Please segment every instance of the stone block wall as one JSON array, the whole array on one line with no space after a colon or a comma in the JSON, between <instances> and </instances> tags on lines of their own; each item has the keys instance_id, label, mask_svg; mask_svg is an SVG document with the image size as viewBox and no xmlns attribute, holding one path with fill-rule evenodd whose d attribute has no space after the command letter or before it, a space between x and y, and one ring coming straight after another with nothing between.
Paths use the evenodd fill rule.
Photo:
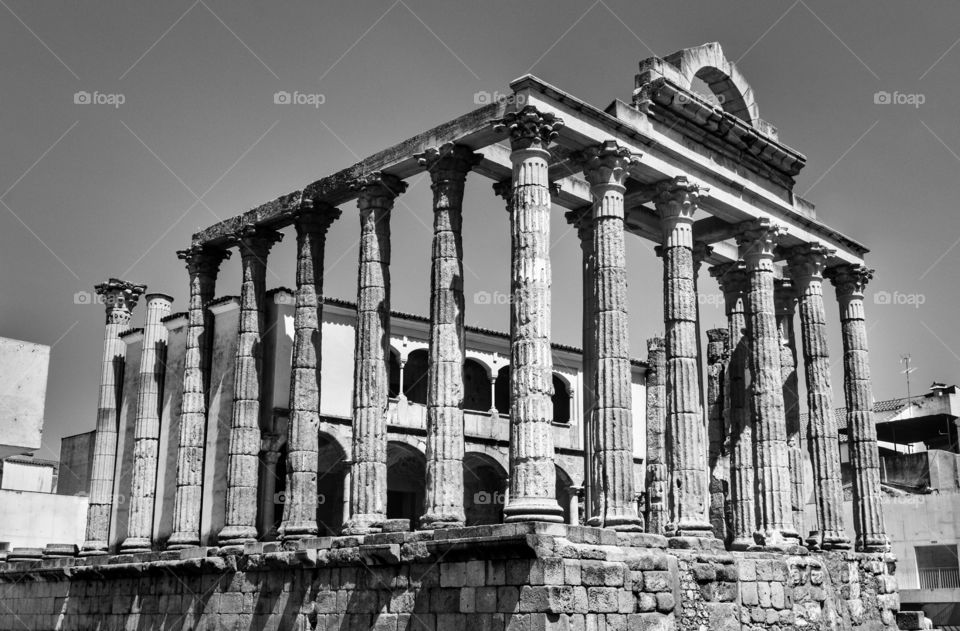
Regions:
<instances>
[{"instance_id":1,"label":"stone block wall","mask_svg":"<svg viewBox=\"0 0 960 631\"><path fill-rule=\"evenodd\" d=\"M542 524L516 524L438 531L311 539L285 550L273 542L228 549L198 548L184 551L88 558L56 558L0 564L0 629L107 629L378 630L643 631L763 629L896 629L896 592L891 559L882 556L847 553L787 555L765 552L730 553L699 542L589 528Z\"/></svg>"}]
</instances>

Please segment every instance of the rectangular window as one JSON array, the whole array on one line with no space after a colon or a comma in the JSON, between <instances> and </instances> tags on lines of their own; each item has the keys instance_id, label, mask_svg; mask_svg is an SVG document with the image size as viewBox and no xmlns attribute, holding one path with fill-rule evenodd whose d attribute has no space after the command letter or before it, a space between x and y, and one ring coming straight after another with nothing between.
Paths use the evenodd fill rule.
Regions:
<instances>
[{"instance_id":1,"label":"rectangular window","mask_svg":"<svg viewBox=\"0 0 960 631\"><path fill-rule=\"evenodd\" d=\"M960 588L960 562L958 562L958 550L956 545L931 545L929 546L916 546L915 551L920 585L921 589L955 589Z\"/></svg>"}]
</instances>

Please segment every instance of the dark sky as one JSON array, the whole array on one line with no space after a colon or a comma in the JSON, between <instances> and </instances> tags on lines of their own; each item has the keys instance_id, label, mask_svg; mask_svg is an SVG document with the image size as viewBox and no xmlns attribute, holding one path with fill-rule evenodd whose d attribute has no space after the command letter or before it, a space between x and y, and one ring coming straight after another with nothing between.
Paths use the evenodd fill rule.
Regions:
<instances>
[{"instance_id":1,"label":"dark sky","mask_svg":"<svg viewBox=\"0 0 960 631\"><path fill-rule=\"evenodd\" d=\"M103 307L83 303L96 283L115 275L175 296L175 310L186 309L187 274L173 252L187 244L192 232L343 168L356 160L474 108L474 93L505 91L510 80L529 72L597 106L630 97L640 59L718 40L752 85L762 116L779 128L781 140L809 156L796 190L817 205L820 219L871 247L868 261L878 274L866 297L876 398L905 394L900 355L912 353L914 393L936 380L957 382L960 344L954 274L960 263L960 214L956 210L960 181L960 76L960 5L954 2L630 2L427 2L416 0L341 3L202 0L182 2L36 2L0 0L0 144L0 335L53 345L42 457L56 458L60 437L94 427L103 325ZM468 323L507 329L505 305L476 305L473 293L506 291L509 261L507 216L487 181L477 175L469 180L465 211ZM426 314L429 283L430 195L428 181L415 177L393 216L394 308ZM559 212L553 225L554 340L580 345L578 245ZM633 354L644 356L644 340L662 329L660 266L648 243L628 239ZM329 234L327 294L350 299L355 296L358 221L352 204ZM268 286L294 285L292 238L288 237L271 255ZM723 323L716 287L705 273L702 283L704 329ZM324 95L321 106L273 104L279 90ZM239 261L226 263L217 293L237 294ZM832 288L827 299L833 357L841 358ZM77 91L96 93L121 105L74 103ZM897 92L906 103L875 104L877 91ZM832 371L839 405L842 373L839 360ZM889 292L891 304L875 299L875 292ZM142 304L133 321L142 324Z\"/></svg>"}]
</instances>

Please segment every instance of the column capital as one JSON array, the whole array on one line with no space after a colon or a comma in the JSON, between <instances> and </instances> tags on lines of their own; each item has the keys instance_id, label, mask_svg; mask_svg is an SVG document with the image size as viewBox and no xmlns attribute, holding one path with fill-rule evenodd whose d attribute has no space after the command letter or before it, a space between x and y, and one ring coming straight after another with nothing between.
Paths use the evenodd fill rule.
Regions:
<instances>
[{"instance_id":1,"label":"column capital","mask_svg":"<svg viewBox=\"0 0 960 631\"><path fill-rule=\"evenodd\" d=\"M808 243L782 250L781 254L787 260L787 270L791 279L799 289L801 284L805 285L812 280L822 280L828 259L837 251L817 243Z\"/></svg>"},{"instance_id":2,"label":"column capital","mask_svg":"<svg viewBox=\"0 0 960 631\"><path fill-rule=\"evenodd\" d=\"M702 241L694 241L692 252L693 261L695 274L698 273L701 266L704 261L711 256L714 250L712 246Z\"/></svg>"},{"instance_id":3,"label":"column capital","mask_svg":"<svg viewBox=\"0 0 960 631\"><path fill-rule=\"evenodd\" d=\"M397 176L379 171L375 171L356 178L350 182L350 188L359 192L358 205L361 211L374 207L389 207L395 198L406 191L408 184Z\"/></svg>"},{"instance_id":4,"label":"column capital","mask_svg":"<svg viewBox=\"0 0 960 631\"><path fill-rule=\"evenodd\" d=\"M662 219L685 219L692 220L693 215L699 205L699 197L710 189L689 181L686 176L679 176L657 182L654 186L653 202Z\"/></svg>"},{"instance_id":5,"label":"column capital","mask_svg":"<svg viewBox=\"0 0 960 631\"><path fill-rule=\"evenodd\" d=\"M110 278L107 282L95 285L95 291L97 295L103 296L106 314L106 323L111 324L125 324L129 323L132 311L138 303L140 297L146 290L147 286L132 283L114 278Z\"/></svg>"},{"instance_id":6,"label":"column capital","mask_svg":"<svg viewBox=\"0 0 960 631\"><path fill-rule=\"evenodd\" d=\"M254 257L261 260L265 259L271 247L282 240L283 234L277 231L249 224L237 230L233 237L237 245L242 258Z\"/></svg>"},{"instance_id":7,"label":"column capital","mask_svg":"<svg viewBox=\"0 0 960 631\"><path fill-rule=\"evenodd\" d=\"M729 345L729 329L725 328L715 328L706 331L708 342L707 354L709 363L714 363L721 360L726 356ZM721 345L719 353L717 351L717 345Z\"/></svg>"},{"instance_id":8,"label":"column capital","mask_svg":"<svg viewBox=\"0 0 960 631\"><path fill-rule=\"evenodd\" d=\"M325 234L331 226L342 214L341 210L321 200L304 200L303 204L293 213L294 224L298 232L313 234Z\"/></svg>"},{"instance_id":9,"label":"column capital","mask_svg":"<svg viewBox=\"0 0 960 631\"><path fill-rule=\"evenodd\" d=\"M739 294L748 290L748 278L745 263L741 260L731 262L718 264L711 266L709 274L717 280L721 290L725 294Z\"/></svg>"},{"instance_id":10,"label":"column capital","mask_svg":"<svg viewBox=\"0 0 960 631\"><path fill-rule=\"evenodd\" d=\"M449 142L436 147L427 148L424 152L414 155L419 165L424 167L429 171L434 187L443 182L452 181L462 182L473 167L479 163L483 158L482 154L475 153L469 146Z\"/></svg>"},{"instance_id":11,"label":"column capital","mask_svg":"<svg viewBox=\"0 0 960 631\"><path fill-rule=\"evenodd\" d=\"M772 262L775 250L786 229L766 218L759 218L740 223L737 227L736 241L741 251L741 255L748 264L765 258Z\"/></svg>"},{"instance_id":12,"label":"column capital","mask_svg":"<svg viewBox=\"0 0 960 631\"><path fill-rule=\"evenodd\" d=\"M616 188L622 192L625 190L625 181L629 173L630 166L639 162L639 155L632 154L629 149L621 146L614 140L608 140L598 144L584 149L573 154L570 159L582 168L587 181L596 193L598 189Z\"/></svg>"},{"instance_id":13,"label":"column capital","mask_svg":"<svg viewBox=\"0 0 960 631\"><path fill-rule=\"evenodd\" d=\"M647 345L648 353L661 352L665 350L665 337L652 337L647 340Z\"/></svg>"},{"instance_id":14,"label":"column capital","mask_svg":"<svg viewBox=\"0 0 960 631\"><path fill-rule=\"evenodd\" d=\"M568 223L576 228L578 233L578 237L582 240L589 237L589 229L592 225L592 209L589 205L583 207L567 211L564 216Z\"/></svg>"},{"instance_id":15,"label":"column capital","mask_svg":"<svg viewBox=\"0 0 960 631\"><path fill-rule=\"evenodd\" d=\"M495 182L492 186L495 195L502 198L506 203L506 209L509 214L510 210L513 195L513 183L511 177L507 177L502 180Z\"/></svg>"},{"instance_id":16,"label":"column capital","mask_svg":"<svg viewBox=\"0 0 960 631\"><path fill-rule=\"evenodd\" d=\"M552 113L540 112L534 105L527 105L518 111L506 113L503 118L493 121L493 128L496 133L508 132L512 150L525 149L536 149L545 150L550 142L558 136L560 130L564 125L563 120Z\"/></svg>"},{"instance_id":17,"label":"column capital","mask_svg":"<svg viewBox=\"0 0 960 631\"><path fill-rule=\"evenodd\" d=\"M841 298L863 297L863 292L868 282L873 278L875 270L869 268L862 264L843 264L825 269L825 275L836 288L837 296Z\"/></svg>"},{"instance_id":18,"label":"column capital","mask_svg":"<svg viewBox=\"0 0 960 631\"><path fill-rule=\"evenodd\" d=\"M188 248L176 251L178 259L185 261L188 272L191 276L197 274L203 276L216 276L223 261L229 259L232 253L230 250L208 245L192 245Z\"/></svg>"}]
</instances>

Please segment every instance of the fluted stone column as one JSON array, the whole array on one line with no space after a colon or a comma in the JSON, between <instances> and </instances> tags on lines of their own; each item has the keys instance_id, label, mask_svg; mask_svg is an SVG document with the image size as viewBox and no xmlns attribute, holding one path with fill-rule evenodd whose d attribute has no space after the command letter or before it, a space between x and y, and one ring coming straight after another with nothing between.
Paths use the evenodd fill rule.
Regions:
<instances>
[{"instance_id":1,"label":"fluted stone column","mask_svg":"<svg viewBox=\"0 0 960 631\"><path fill-rule=\"evenodd\" d=\"M757 528L755 490L753 424L748 386L749 357L750 347L749 339L746 335L746 305L749 284L745 264L741 261L716 265L711 268L711 274L716 278L723 293L729 334L728 344L730 351L726 371L726 409L730 460L730 527L727 538L732 549L743 550L755 544L754 533Z\"/></svg>"},{"instance_id":2,"label":"fluted stone column","mask_svg":"<svg viewBox=\"0 0 960 631\"><path fill-rule=\"evenodd\" d=\"M125 343L118 336L128 328L132 311L147 287L111 278L108 282L96 285L95 290L105 303L106 316L95 440L91 474L90 490L85 539L81 554L86 555L107 554L109 533L112 506L117 444L118 424L117 412L122 394L122 379L125 354Z\"/></svg>"},{"instance_id":3,"label":"fluted stone column","mask_svg":"<svg viewBox=\"0 0 960 631\"><path fill-rule=\"evenodd\" d=\"M794 321L797 301L791 281L787 279L776 279L775 284L775 302L776 318L780 341L781 375L788 448L788 463L790 475L790 499L794 527L802 537L804 533L804 512L806 496L804 492L804 463L802 445L801 413L800 413Z\"/></svg>"},{"instance_id":4,"label":"fluted stone column","mask_svg":"<svg viewBox=\"0 0 960 631\"><path fill-rule=\"evenodd\" d=\"M525 106L521 111L507 113L503 119L495 122L495 130L508 132L512 148L511 243L511 377L510 494L504 512L504 522L536 521L563 522L563 511L556 500L554 452L552 432L552 352L550 340L551 296L550 239L550 213L551 203L548 169L550 154L547 147L564 123L552 114L540 112L532 106Z\"/></svg>"},{"instance_id":5,"label":"fluted stone column","mask_svg":"<svg viewBox=\"0 0 960 631\"><path fill-rule=\"evenodd\" d=\"M581 269L582 299L581 313L582 329L582 370L584 386L582 397L583 423L584 477L584 489L583 521L584 525L599 526L602 512L600 505L603 495L595 490L603 486L599 476L601 469L597 460L599 453L594 446L597 442L596 403L594 385L596 362L595 340L594 291L595 261L594 244L594 226L591 207L586 207L569 211L565 215L568 222L576 227L581 249Z\"/></svg>"},{"instance_id":6,"label":"fluted stone column","mask_svg":"<svg viewBox=\"0 0 960 631\"><path fill-rule=\"evenodd\" d=\"M351 485L351 517L342 530L346 534L362 534L380 531L386 516L386 457L387 447L386 428L389 388L390 288L390 214L396 197L406 189L406 184L395 176L375 172L358 179L353 185L359 192L358 203L361 227L354 368Z\"/></svg>"},{"instance_id":7,"label":"fluted stone column","mask_svg":"<svg viewBox=\"0 0 960 631\"><path fill-rule=\"evenodd\" d=\"M834 411L834 403L830 375L830 362L827 343L826 316L823 298L823 274L828 259L835 252L817 244L797 246L786 253L789 274L799 301L800 330L802 343L808 407L807 445L812 463L818 530L810 533L813 545L825 550L850 548L851 544L843 523L843 496L838 432Z\"/></svg>"},{"instance_id":8,"label":"fluted stone column","mask_svg":"<svg viewBox=\"0 0 960 631\"><path fill-rule=\"evenodd\" d=\"M793 518L790 508L790 478L781 368L780 345L775 312L774 289L774 250L780 238L781 228L765 218L742 223L736 238L746 265L749 282L749 291L747 305L747 331L751 341L749 359L755 447L758 521L755 539L759 545L778 548L799 544L799 536L793 525Z\"/></svg>"},{"instance_id":9,"label":"fluted stone column","mask_svg":"<svg viewBox=\"0 0 960 631\"><path fill-rule=\"evenodd\" d=\"M706 332L708 340L707 351L707 391L706 398L709 446L708 454L710 502L709 514L715 537L723 540L727 540L726 515L729 471L727 453L727 420L724 415L726 404L726 367L729 351L729 329L711 329Z\"/></svg>"},{"instance_id":10,"label":"fluted stone column","mask_svg":"<svg viewBox=\"0 0 960 631\"><path fill-rule=\"evenodd\" d=\"M425 513L421 519L420 529L432 529L462 526L465 522L463 479L464 436L463 395L463 364L465 359L462 206L465 180L468 172L482 158L465 146L446 144L417 156L420 164L428 169L432 179L434 224L431 264L431 289L427 408Z\"/></svg>"},{"instance_id":11,"label":"fluted stone column","mask_svg":"<svg viewBox=\"0 0 960 631\"><path fill-rule=\"evenodd\" d=\"M238 244L242 265L238 343L235 356L234 397L228 447L225 524L218 536L219 545L237 545L256 540L257 534L256 525L259 471L260 431L260 412L262 344L265 317L264 312L266 261L270 248L282 238L282 234L274 231L247 226L238 235Z\"/></svg>"},{"instance_id":12,"label":"fluted stone column","mask_svg":"<svg viewBox=\"0 0 960 631\"><path fill-rule=\"evenodd\" d=\"M170 314L173 298L163 294L150 294L145 297L146 314L140 363L134 437L132 482L128 516L127 537L121 544L122 552L149 552L152 548L152 531L155 504L161 407L164 382L168 332L161 319Z\"/></svg>"},{"instance_id":13,"label":"fluted stone column","mask_svg":"<svg viewBox=\"0 0 960 631\"><path fill-rule=\"evenodd\" d=\"M835 286L840 311L844 358L844 387L847 410L847 431L851 465L853 472L853 511L856 536L855 550L868 552L889 551L890 544L885 529L881 502L880 467L876 430L873 418L874 401L871 381L863 299L863 289L873 276L873 270L861 265L844 264L827 270L827 275Z\"/></svg>"},{"instance_id":14,"label":"fluted stone column","mask_svg":"<svg viewBox=\"0 0 960 631\"><path fill-rule=\"evenodd\" d=\"M694 278L692 223L698 200L698 187L682 176L658 183L654 202L661 219L663 243L660 249L664 267L664 305L666 352L667 427L670 486L670 521L666 530L667 535L709 537L714 536L708 514L709 500L706 447L707 441L705 422L701 409L700 379L697 332L697 301Z\"/></svg>"},{"instance_id":15,"label":"fluted stone column","mask_svg":"<svg viewBox=\"0 0 960 631\"><path fill-rule=\"evenodd\" d=\"M646 375L646 477L645 487L646 499L646 532L654 534L663 534L668 517L667 499L668 495L668 476L665 447L666 443L665 425L666 421L666 359L664 338L655 337L647 340L648 355L647 359L648 367Z\"/></svg>"},{"instance_id":16,"label":"fluted stone column","mask_svg":"<svg viewBox=\"0 0 960 631\"><path fill-rule=\"evenodd\" d=\"M600 471L593 475L600 485L593 490L601 526L624 531L643 531L643 523L636 506L633 465L632 383L629 350L627 299L627 279L624 236L624 192L629 166L638 159L612 140L587 149L577 156L591 189L593 203L590 215L595 260L589 295L593 302L590 321L594 323L591 353L591 388L596 398L594 460Z\"/></svg>"},{"instance_id":17,"label":"fluted stone column","mask_svg":"<svg viewBox=\"0 0 960 631\"><path fill-rule=\"evenodd\" d=\"M178 252L178 257L186 262L190 285L187 335L184 361L183 388L177 452L176 485L173 520L173 531L167 543L167 549L179 549L200 545L200 521L202 494L204 449L207 401L209 394L209 370L214 317L207 310L207 306L214 297L216 279L221 262L230 256L230 251L211 247L195 246Z\"/></svg>"},{"instance_id":18,"label":"fluted stone column","mask_svg":"<svg viewBox=\"0 0 960 631\"><path fill-rule=\"evenodd\" d=\"M279 535L285 540L315 536L318 532L317 517L318 492L317 488L319 437L319 410L320 402L324 255L326 234L330 226L340 215L340 210L317 202L311 202L299 210L294 221L297 237L297 264L294 321L294 343L292 359L287 447L287 472L288 485Z\"/></svg>"}]
</instances>

